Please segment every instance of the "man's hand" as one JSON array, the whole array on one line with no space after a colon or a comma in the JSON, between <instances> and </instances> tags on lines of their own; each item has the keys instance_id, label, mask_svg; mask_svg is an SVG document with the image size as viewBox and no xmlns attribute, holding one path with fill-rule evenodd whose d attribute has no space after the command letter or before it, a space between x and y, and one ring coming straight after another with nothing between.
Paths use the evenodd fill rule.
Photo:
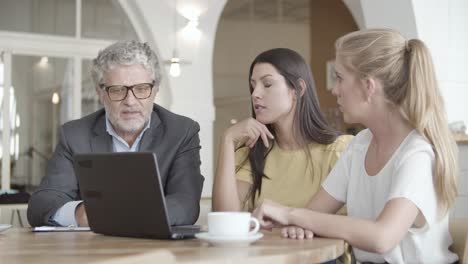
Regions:
<instances>
[{"instance_id":1,"label":"man's hand","mask_svg":"<svg viewBox=\"0 0 468 264\"><path fill-rule=\"evenodd\" d=\"M85 227L89 226L86 212L85 208L84 203L82 203L78 205L75 211L75 218L78 225L79 226L85 226Z\"/></svg>"}]
</instances>

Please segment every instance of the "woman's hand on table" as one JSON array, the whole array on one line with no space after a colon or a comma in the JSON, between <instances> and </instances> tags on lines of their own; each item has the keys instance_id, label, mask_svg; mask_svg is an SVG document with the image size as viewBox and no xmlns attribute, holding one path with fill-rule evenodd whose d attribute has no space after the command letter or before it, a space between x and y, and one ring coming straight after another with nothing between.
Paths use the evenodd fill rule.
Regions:
<instances>
[{"instance_id":1,"label":"woman's hand on table","mask_svg":"<svg viewBox=\"0 0 468 264\"><path fill-rule=\"evenodd\" d=\"M281 235L283 238L296 239L302 240L303 239L311 239L314 237L314 233L312 231L296 226L286 226L281 229Z\"/></svg>"},{"instance_id":2,"label":"woman's hand on table","mask_svg":"<svg viewBox=\"0 0 468 264\"><path fill-rule=\"evenodd\" d=\"M289 213L291 208L284 206L268 200L265 200L253 211L252 215L258 219L262 228L270 230L275 227L281 227L289 225Z\"/></svg>"}]
</instances>

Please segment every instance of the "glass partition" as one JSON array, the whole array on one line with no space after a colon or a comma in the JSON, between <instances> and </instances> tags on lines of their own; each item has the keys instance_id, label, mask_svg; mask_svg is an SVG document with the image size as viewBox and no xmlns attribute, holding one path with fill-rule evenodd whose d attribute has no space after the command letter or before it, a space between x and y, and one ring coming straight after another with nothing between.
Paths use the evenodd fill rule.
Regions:
<instances>
[{"instance_id":1,"label":"glass partition","mask_svg":"<svg viewBox=\"0 0 468 264\"><path fill-rule=\"evenodd\" d=\"M127 40L138 39L137 35L134 30L129 20L117 0L102 0L98 1L94 0L82 0L82 37L89 38L109 39L120 40Z\"/></svg>"},{"instance_id":2,"label":"glass partition","mask_svg":"<svg viewBox=\"0 0 468 264\"><path fill-rule=\"evenodd\" d=\"M30 33L35 33L52 35L71 36L75 35L75 21L76 13L75 0L62 0L58 1L54 0L23 0L19 1L5 0L0 0L0 30Z\"/></svg>"},{"instance_id":3,"label":"glass partition","mask_svg":"<svg viewBox=\"0 0 468 264\"><path fill-rule=\"evenodd\" d=\"M90 114L103 107L103 106L100 102L95 90L95 86L90 73L91 65L91 60L82 60L82 89L81 108L82 116Z\"/></svg>"},{"instance_id":4,"label":"glass partition","mask_svg":"<svg viewBox=\"0 0 468 264\"><path fill-rule=\"evenodd\" d=\"M31 187L37 186L45 173L46 165L59 139L58 129L60 125L69 120L72 103L70 99L72 92L72 70L73 64L72 59L16 55L12 55L12 86L15 93L11 93L12 101L10 114L11 134L10 149L18 151L13 154L10 151L11 161L11 183Z\"/></svg>"},{"instance_id":5,"label":"glass partition","mask_svg":"<svg viewBox=\"0 0 468 264\"><path fill-rule=\"evenodd\" d=\"M80 45L87 41L92 45L97 45L88 38L112 40L138 39L130 21L117 0L81 0L81 15L76 13L79 2L75 0L0 0L0 34L8 36L5 31L17 33L34 33L40 44L32 46L30 51L22 49L9 54L8 70L10 68L12 88L8 90L9 108L0 112L0 137L5 134L5 141L0 140L0 159L6 164L3 168L11 167L4 174L11 179L11 189L19 189L18 185L32 187L32 189L39 184L45 173L47 161L54 150L59 138L58 130L60 125L74 117L84 116L102 108L95 91L89 68L91 61L82 57L94 56L94 54L81 55ZM68 50L67 58L49 57L42 57L42 54L56 54L58 43L48 45L54 41L49 35L72 37L66 40L72 42L76 40L76 49L70 49L66 44L58 50ZM0 63L0 107L3 107L4 97L3 81L4 77L3 64ZM81 76L74 76L73 65L81 59ZM17 34L17 38L23 38L27 42L31 34ZM81 25L81 35L76 37L76 25ZM81 89L81 98L77 98L77 93L77 89ZM7 127L3 127L3 119L8 123ZM1 157L10 157L10 161L6 159ZM30 54L40 54L35 56Z\"/></svg>"}]
</instances>

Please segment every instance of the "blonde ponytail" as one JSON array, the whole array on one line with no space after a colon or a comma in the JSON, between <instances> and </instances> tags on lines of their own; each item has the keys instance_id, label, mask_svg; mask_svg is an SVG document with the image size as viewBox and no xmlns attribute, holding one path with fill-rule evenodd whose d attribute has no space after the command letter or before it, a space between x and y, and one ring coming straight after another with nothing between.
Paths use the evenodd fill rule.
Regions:
<instances>
[{"instance_id":1,"label":"blonde ponytail","mask_svg":"<svg viewBox=\"0 0 468 264\"><path fill-rule=\"evenodd\" d=\"M457 196L458 166L458 152L456 144L449 129L445 112L443 100L438 87L433 64L429 51L422 41L415 39L408 41L409 71L409 79L407 93L402 105L402 110L410 122L416 129L420 133L432 144L436 157L435 162L434 185L438 199L439 207L441 215L445 215L453 205Z\"/></svg>"}]
</instances>

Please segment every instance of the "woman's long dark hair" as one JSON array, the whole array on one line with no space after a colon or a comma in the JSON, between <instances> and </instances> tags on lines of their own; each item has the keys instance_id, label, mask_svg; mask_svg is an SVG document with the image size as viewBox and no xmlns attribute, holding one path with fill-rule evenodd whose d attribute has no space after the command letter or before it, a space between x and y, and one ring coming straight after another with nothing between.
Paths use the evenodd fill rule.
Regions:
<instances>
[{"instance_id":1,"label":"woman's long dark hair","mask_svg":"<svg viewBox=\"0 0 468 264\"><path fill-rule=\"evenodd\" d=\"M329 144L335 141L335 140L340 133L329 125L320 109L314 82L310 68L302 57L296 52L292 50L284 48L278 48L264 51L256 57L250 66L249 75L249 80L250 93L254 92L250 82L254 66L260 63L267 63L273 66L285 79L287 86L295 91L297 101L293 122L293 133L300 146L304 147L309 156L310 162L310 153L307 147L309 143L314 142L322 144ZM267 177L264 172L265 162L267 156L274 144L273 142L268 150L260 139L255 145L250 151L248 155L252 172L253 183L247 196L246 201L250 198L253 204L255 204L255 197L260 196L262 184L262 179ZM301 91L300 80L303 80L306 86L302 96ZM267 124L268 129L276 136L272 124ZM252 117L256 117L254 109L252 107ZM238 169L248 160L246 159Z\"/></svg>"}]
</instances>

